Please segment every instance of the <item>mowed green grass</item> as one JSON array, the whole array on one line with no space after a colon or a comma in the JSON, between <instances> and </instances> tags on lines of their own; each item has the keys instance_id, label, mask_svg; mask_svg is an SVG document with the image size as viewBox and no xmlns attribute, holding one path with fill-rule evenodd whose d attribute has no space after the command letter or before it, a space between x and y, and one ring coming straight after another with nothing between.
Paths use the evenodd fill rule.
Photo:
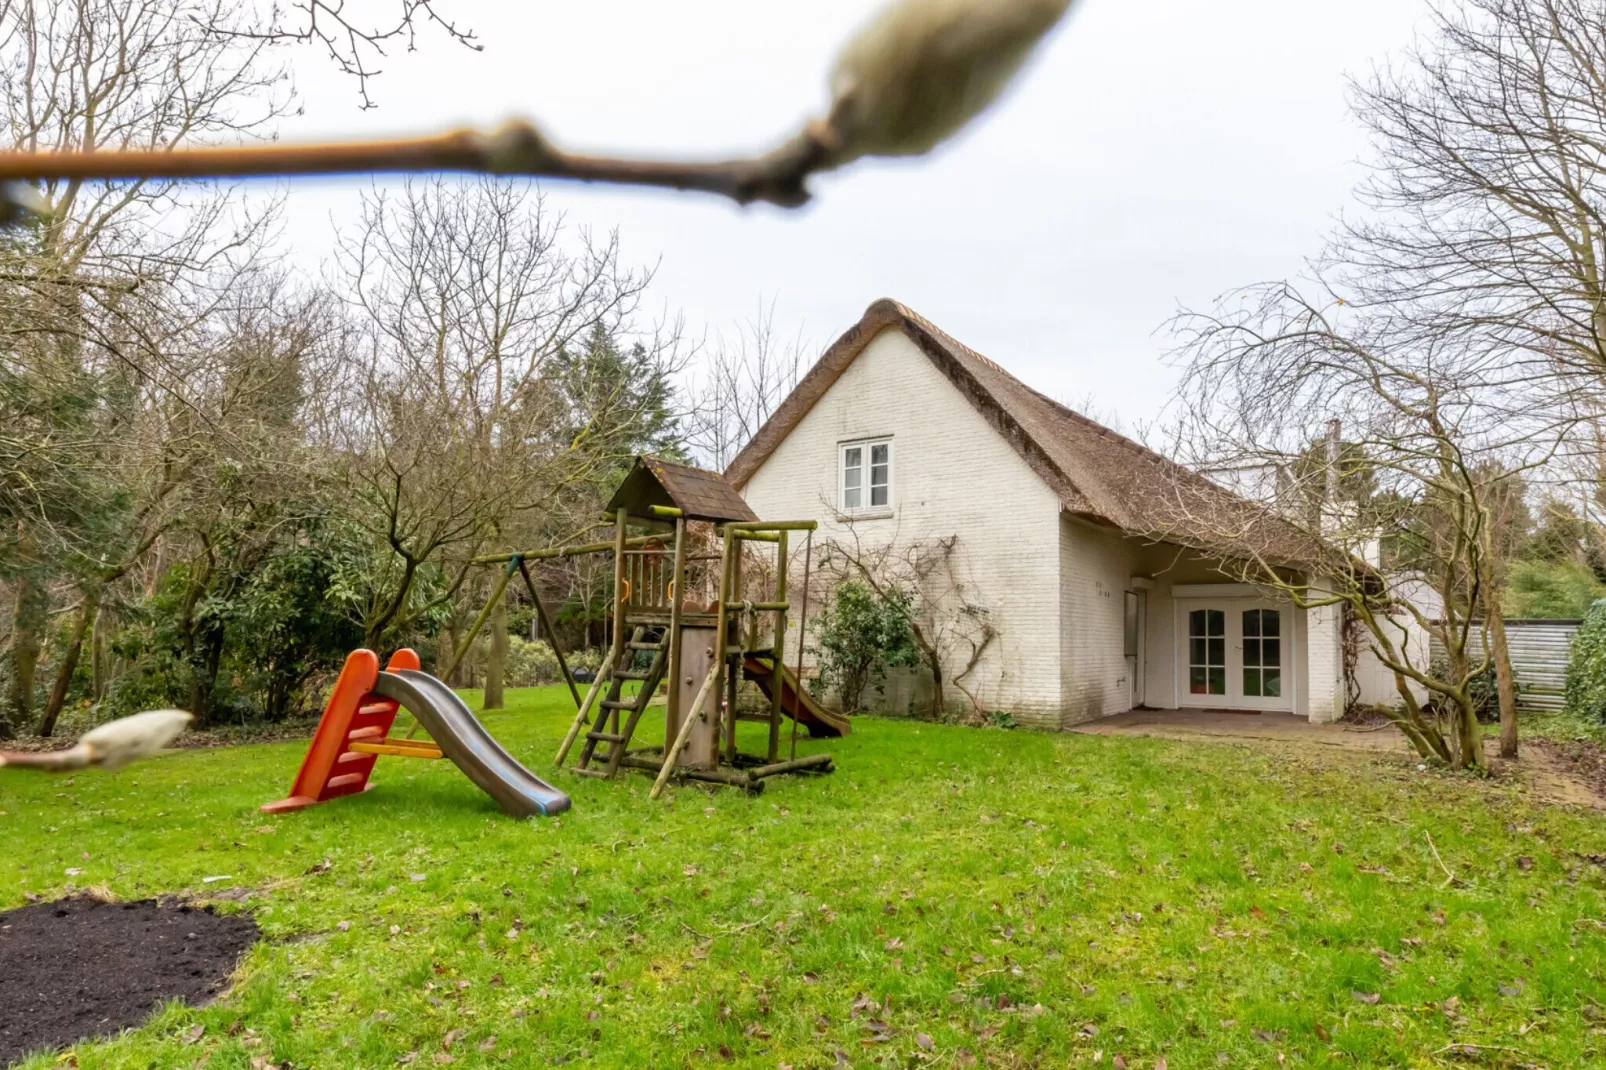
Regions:
<instances>
[{"instance_id":1,"label":"mowed green grass","mask_svg":"<svg viewBox=\"0 0 1606 1070\"><path fill-rule=\"evenodd\" d=\"M373 792L300 813L267 818L255 806L286 793L303 747L287 744L168 754L118 775L82 774L73 781L0 773L0 908L102 883L121 899L245 889L266 938L243 961L231 993L206 1009L169 1006L132 1034L75 1048L81 1067L243 1067L525 1066L1032 1065L1231 1066L1599 1065L1606 1056L1606 869L1606 821L1529 803L1518 790L1416 771L1412 765L1246 747L970 729L862 717L848 740L799 742L800 752L834 751L838 771L829 777L775 779L762 797L684 785L651 802L643 775L608 784L551 770L551 758L573 709L562 689L533 689L485 721L508 749L571 793L575 808L560 819L508 820L449 763L381 759ZM59 1056L39 1054L24 1066L51 1067Z\"/></svg>"}]
</instances>

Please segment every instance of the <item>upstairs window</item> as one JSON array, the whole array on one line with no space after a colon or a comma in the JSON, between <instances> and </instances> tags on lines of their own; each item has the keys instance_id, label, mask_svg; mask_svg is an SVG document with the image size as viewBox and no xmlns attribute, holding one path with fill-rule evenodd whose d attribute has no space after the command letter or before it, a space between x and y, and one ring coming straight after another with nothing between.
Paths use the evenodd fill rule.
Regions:
<instances>
[{"instance_id":1,"label":"upstairs window","mask_svg":"<svg viewBox=\"0 0 1606 1070\"><path fill-rule=\"evenodd\" d=\"M892 442L888 439L853 441L842 444L839 450L839 500L841 510L846 513L854 513L891 511L892 459Z\"/></svg>"}]
</instances>

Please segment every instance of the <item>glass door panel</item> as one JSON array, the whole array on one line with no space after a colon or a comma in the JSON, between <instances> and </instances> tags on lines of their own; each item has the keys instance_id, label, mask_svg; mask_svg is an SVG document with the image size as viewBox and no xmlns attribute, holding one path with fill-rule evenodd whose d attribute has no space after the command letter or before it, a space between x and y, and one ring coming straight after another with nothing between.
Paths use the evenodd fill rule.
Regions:
<instances>
[{"instance_id":1,"label":"glass door panel","mask_svg":"<svg viewBox=\"0 0 1606 1070\"><path fill-rule=\"evenodd\" d=\"M1281 626L1281 615L1279 610L1258 608L1242 611L1243 693L1245 698L1278 698L1282 697Z\"/></svg>"},{"instance_id":2,"label":"glass door panel","mask_svg":"<svg viewBox=\"0 0 1606 1070\"><path fill-rule=\"evenodd\" d=\"M1195 695L1225 695L1227 681L1225 612L1217 609L1198 609L1189 612L1188 646L1189 650L1189 693Z\"/></svg>"}]
</instances>

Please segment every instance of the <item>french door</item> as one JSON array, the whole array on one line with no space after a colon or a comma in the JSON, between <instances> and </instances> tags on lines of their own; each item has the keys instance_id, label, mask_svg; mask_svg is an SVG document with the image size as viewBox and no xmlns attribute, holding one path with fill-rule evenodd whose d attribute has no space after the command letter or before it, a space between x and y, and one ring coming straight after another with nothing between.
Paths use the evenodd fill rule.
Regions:
<instances>
[{"instance_id":1,"label":"french door","mask_svg":"<svg viewBox=\"0 0 1606 1070\"><path fill-rule=\"evenodd\" d=\"M1261 710L1291 710L1293 705L1292 640L1292 617L1287 608L1247 601L1179 602L1179 638L1180 700L1184 705Z\"/></svg>"}]
</instances>

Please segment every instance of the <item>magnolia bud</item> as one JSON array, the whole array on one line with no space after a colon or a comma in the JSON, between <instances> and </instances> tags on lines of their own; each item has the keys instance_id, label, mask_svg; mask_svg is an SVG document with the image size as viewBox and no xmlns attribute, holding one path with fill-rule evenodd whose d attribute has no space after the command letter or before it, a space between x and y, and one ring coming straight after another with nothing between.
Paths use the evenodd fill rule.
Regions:
<instances>
[{"instance_id":1,"label":"magnolia bud","mask_svg":"<svg viewBox=\"0 0 1606 1070\"><path fill-rule=\"evenodd\" d=\"M1072 0L895 0L848 42L838 58L831 80L832 100L830 115L816 135L826 144L833 166L867 155L898 156L923 154L956 132L996 100L1039 41L1063 16Z\"/></svg>"}]
</instances>

